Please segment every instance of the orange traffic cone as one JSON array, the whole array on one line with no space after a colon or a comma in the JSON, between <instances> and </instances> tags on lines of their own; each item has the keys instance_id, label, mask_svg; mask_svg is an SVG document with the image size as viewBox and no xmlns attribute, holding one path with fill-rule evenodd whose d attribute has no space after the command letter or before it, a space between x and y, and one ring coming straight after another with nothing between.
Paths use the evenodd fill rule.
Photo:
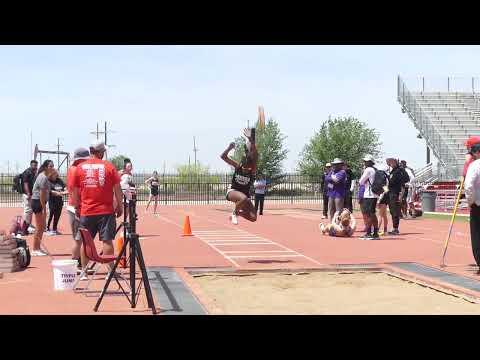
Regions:
<instances>
[{"instance_id":1,"label":"orange traffic cone","mask_svg":"<svg viewBox=\"0 0 480 360\"><path fill-rule=\"evenodd\" d=\"M124 244L124 240L123 235L116 240L117 254L121 255L120 254ZM120 259L119 266L122 268L126 268L126 256L122 256L121 261Z\"/></svg>"},{"instance_id":2,"label":"orange traffic cone","mask_svg":"<svg viewBox=\"0 0 480 360\"><path fill-rule=\"evenodd\" d=\"M189 216L186 216L185 219L184 223L183 232L182 236L193 236L191 229L190 223Z\"/></svg>"}]
</instances>

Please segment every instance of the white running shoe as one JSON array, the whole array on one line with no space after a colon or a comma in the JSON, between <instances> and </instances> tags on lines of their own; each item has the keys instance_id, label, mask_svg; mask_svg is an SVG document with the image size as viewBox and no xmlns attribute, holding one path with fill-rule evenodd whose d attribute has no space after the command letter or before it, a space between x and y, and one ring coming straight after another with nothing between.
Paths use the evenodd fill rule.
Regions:
<instances>
[{"instance_id":1,"label":"white running shoe","mask_svg":"<svg viewBox=\"0 0 480 360\"><path fill-rule=\"evenodd\" d=\"M231 219L232 224L237 225L238 225L238 220L236 214L233 214L232 212Z\"/></svg>"},{"instance_id":2,"label":"white running shoe","mask_svg":"<svg viewBox=\"0 0 480 360\"><path fill-rule=\"evenodd\" d=\"M41 250L34 250L31 252L31 256L47 256L49 255Z\"/></svg>"}]
</instances>

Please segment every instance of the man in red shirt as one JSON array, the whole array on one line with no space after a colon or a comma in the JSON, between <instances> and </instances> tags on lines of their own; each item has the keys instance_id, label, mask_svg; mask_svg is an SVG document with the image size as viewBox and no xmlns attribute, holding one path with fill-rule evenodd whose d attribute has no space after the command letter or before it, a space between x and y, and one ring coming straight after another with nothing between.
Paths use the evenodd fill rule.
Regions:
<instances>
[{"instance_id":1,"label":"man in red shirt","mask_svg":"<svg viewBox=\"0 0 480 360\"><path fill-rule=\"evenodd\" d=\"M103 243L103 255L114 255L114 250L113 241L115 237L116 227L115 213L118 218L123 214L123 205L119 174L113 164L103 159L106 149L103 142L96 142L90 146L90 151L91 157L76 167L73 183L74 187L73 196L73 202L77 212L80 214L80 225L88 229L93 239L99 232L99 238ZM114 195L116 200L116 207L114 210ZM82 266L87 266L83 261Z\"/></svg>"},{"instance_id":2,"label":"man in red shirt","mask_svg":"<svg viewBox=\"0 0 480 360\"><path fill-rule=\"evenodd\" d=\"M72 249L72 259L79 261L79 268L81 264L80 258L81 238L78 229L80 224L77 216L75 212L75 208L73 200L73 195L75 175L76 167L83 162L90 158L90 154L88 149L83 148L79 148L74 151L73 162L69 169L67 173L67 188L69 195L69 199L67 209L70 224L74 241L74 245Z\"/></svg>"}]
</instances>

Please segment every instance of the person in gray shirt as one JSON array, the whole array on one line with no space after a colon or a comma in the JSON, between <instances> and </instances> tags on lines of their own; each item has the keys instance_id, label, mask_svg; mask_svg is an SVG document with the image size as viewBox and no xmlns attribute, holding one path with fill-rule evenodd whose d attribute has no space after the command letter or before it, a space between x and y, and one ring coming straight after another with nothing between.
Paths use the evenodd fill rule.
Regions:
<instances>
[{"instance_id":1,"label":"person in gray shirt","mask_svg":"<svg viewBox=\"0 0 480 360\"><path fill-rule=\"evenodd\" d=\"M50 195L51 187L50 180L59 173L51 166L49 165L45 167L42 166L36 178L32 191L32 198L31 202L36 224L36 230L34 235L34 239L32 252L32 256L44 256L49 255L41 249L41 242L46 224L46 206Z\"/></svg>"}]
</instances>

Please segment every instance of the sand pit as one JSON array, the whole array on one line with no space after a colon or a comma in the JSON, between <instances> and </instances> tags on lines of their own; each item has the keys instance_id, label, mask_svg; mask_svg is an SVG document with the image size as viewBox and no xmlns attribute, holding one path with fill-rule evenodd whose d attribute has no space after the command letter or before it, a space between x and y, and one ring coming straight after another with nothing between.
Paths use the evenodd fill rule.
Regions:
<instances>
[{"instance_id":1,"label":"sand pit","mask_svg":"<svg viewBox=\"0 0 480 360\"><path fill-rule=\"evenodd\" d=\"M238 315L245 314L255 315L264 314L312 314L324 315L349 314L353 315L374 314L480 314L480 304L475 304L454 296L382 273L365 272L355 273L322 272L292 274L280 273L261 273L238 276L230 274L208 274L194 275L195 281L205 293L224 314Z\"/></svg>"}]
</instances>

